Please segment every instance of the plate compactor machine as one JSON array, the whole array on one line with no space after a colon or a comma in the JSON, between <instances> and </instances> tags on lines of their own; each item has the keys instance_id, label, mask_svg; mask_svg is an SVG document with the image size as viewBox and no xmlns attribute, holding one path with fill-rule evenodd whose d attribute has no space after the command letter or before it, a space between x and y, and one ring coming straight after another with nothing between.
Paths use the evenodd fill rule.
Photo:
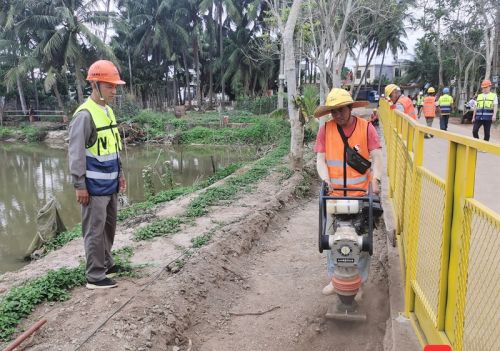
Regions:
<instances>
[{"instance_id":1,"label":"plate compactor machine","mask_svg":"<svg viewBox=\"0 0 500 351\"><path fill-rule=\"evenodd\" d=\"M326 318L353 321L365 321L367 317L355 298L362 284L362 280L359 269L361 255L373 255L373 233L375 222L383 213L379 197L372 193L371 186L368 191L354 188L337 188L333 189L343 191L345 196L329 196L327 183L322 182L319 200L319 250L321 254L325 250L331 250L331 258L335 267L331 283L338 298L336 302L330 306L326 314ZM348 195L354 191L359 193L361 191L367 195L359 197Z\"/></svg>"}]
</instances>

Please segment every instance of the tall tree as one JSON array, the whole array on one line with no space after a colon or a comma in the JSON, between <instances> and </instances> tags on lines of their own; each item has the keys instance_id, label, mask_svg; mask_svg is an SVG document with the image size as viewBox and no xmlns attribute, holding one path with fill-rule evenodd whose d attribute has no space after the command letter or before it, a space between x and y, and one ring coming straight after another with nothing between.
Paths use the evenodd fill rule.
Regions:
<instances>
[{"instance_id":1,"label":"tall tree","mask_svg":"<svg viewBox=\"0 0 500 351\"><path fill-rule=\"evenodd\" d=\"M83 92L84 78L81 70L88 64L89 49L96 50L103 58L115 59L113 52L99 37L94 34L88 24L102 24L93 15L95 8L95 3L82 0L67 1L63 0L55 0L49 3L32 0L26 0L26 5L33 13L19 24L21 29L34 28L40 28L43 34L43 39L40 44L45 60L58 71L62 66L74 67L78 101L83 103Z\"/></svg>"},{"instance_id":2,"label":"tall tree","mask_svg":"<svg viewBox=\"0 0 500 351\"><path fill-rule=\"evenodd\" d=\"M214 9L218 20L219 30L219 52L221 80L221 109L224 110L225 81L224 62L223 64L224 52L224 20L223 22L224 8L226 11L226 22L229 19L233 20L235 23L239 23L241 17L239 13L235 4L235 0L202 0L200 4L200 9L202 12Z\"/></svg>"}]
</instances>

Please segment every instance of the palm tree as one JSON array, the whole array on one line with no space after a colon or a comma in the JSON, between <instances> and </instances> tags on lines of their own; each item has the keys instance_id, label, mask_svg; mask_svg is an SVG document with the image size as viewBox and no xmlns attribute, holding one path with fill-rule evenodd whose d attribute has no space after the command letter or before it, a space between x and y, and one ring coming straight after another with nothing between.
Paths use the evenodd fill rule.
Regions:
<instances>
[{"instance_id":1,"label":"palm tree","mask_svg":"<svg viewBox=\"0 0 500 351\"><path fill-rule=\"evenodd\" d=\"M151 66L164 67L165 77L167 81L170 74L170 68L173 64L175 72L178 59L175 50L175 43L183 43L183 45L188 45L188 35L185 29L179 24L179 20L184 13L183 9L178 7L172 0L147 0L142 2L135 2L134 9L131 20L135 28L132 34L133 41L137 43L134 54ZM173 81L176 85L176 75L174 71ZM177 95L176 89L174 86L174 101Z\"/></svg>"},{"instance_id":2,"label":"palm tree","mask_svg":"<svg viewBox=\"0 0 500 351\"><path fill-rule=\"evenodd\" d=\"M7 2L1 3L0 28L0 52L2 55L2 61L6 62L9 68L4 77L4 83L8 91L16 86L18 91L20 101L23 113L27 113L27 106L24 94L23 81L26 75L32 66L33 60L23 60L25 53L29 52L29 36L18 28L15 23L22 20L21 3Z\"/></svg>"},{"instance_id":3,"label":"palm tree","mask_svg":"<svg viewBox=\"0 0 500 351\"><path fill-rule=\"evenodd\" d=\"M378 91L381 95L382 71L385 59L385 55L388 48L394 57L397 55L398 50L406 50L407 48L404 40L407 36L406 31L404 25L404 12L400 12L401 16L394 16L391 21L387 21L381 29L381 38L378 49L378 54L383 53L379 74Z\"/></svg>"},{"instance_id":4,"label":"palm tree","mask_svg":"<svg viewBox=\"0 0 500 351\"><path fill-rule=\"evenodd\" d=\"M228 15L227 17L232 19L234 22L239 23L241 17L238 10L236 6L236 1L232 0L202 0L200 4L200 11L203 12L210 11L214 8L216 9L216 14L218 19L219 31L219 50L220 58L221 84L222 93L221 104L221 109L224 110L224 104L225 84L223 58L224 54L223 37L223 15L224 7Z\"/></svg>"},{"instance_id":5,"label":"palm tree","mask_svg":"<svg viewBox=\"0 0 500 351\"><path fill-rule=\"evenodd\" d=\"M19 24L20 29L26 31L30 28L38 28L42 34L43 38L39 45L45 61L58 72L64 66L73 67L75 72L78 101L83 103L83 90L84 80L81 69L87 65L87 58L91 49L95 50L102 57L115 60L113 52L99 37L95 35L87 24L102 24L102 17L94 16L94 3L82 0L54 0L50 2L41 2L37 0L25 0L26 7L33 13Z\"/></svg>"}]
</instances>

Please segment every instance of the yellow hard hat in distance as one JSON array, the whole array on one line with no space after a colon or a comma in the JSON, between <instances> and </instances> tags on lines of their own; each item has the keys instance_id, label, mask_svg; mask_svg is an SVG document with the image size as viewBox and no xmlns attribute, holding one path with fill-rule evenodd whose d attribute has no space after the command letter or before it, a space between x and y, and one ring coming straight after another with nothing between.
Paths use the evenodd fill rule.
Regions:
<instances>
[{"instance_id":1,"label":"yellow hard hat in distance","mask_svg":"<svg viewBox=\"0 0 500 351\"><path fill-rule=\"evenodd\" d=\"M435 89L433 87L429 87L427 90L427 93L435 93Z\"/></svg>"}]
</instances>

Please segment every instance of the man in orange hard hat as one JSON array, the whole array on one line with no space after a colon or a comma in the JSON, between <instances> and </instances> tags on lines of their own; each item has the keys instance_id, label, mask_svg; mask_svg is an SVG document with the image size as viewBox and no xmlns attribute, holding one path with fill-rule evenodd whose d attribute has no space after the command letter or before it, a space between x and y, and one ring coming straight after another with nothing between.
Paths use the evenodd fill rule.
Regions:
<instances>
[{"instance_id":1,"label":"man in orange hard hat","mask_svg":"<svg viewBox=\"0 0 500 351\"><path fill-rule=\"evenodd\" d=\"M352 108L369 105L367 101L354 101L349 93L342 89L334 88L328 95L324 106L319 106L314 114L317 118L327 115L331 115L332 119L319 128L315 148L317 155L317 171L320 178L329 186L329 196L366 196L365 191L352 191L332 190L336 188L355 188L367 190L371 182L374 194L380 194L380 183L382 171L382 154L380 141L375 127L363 118L352 115ZM363 173L346 164L344 137L351 148L364 158L372 160L371 167ZM363 282L367 281L370 257L367 253L363 253L359 262L359 271ZM332 278L335 270L335 264L330 250L327 250L327 267L330 278ZM330 295L336 292L331 281L321 292L325 295ZM328 215L327 228L332 227L332 218Z\"/></svg>"},{"instance_id":2,"label":"man in orange hard hat","mask_svg":"<svg viewBox=\"0 0 500 351\"><path fill-rule=\"evenodd\" d=\"M496 119L497 112L498 106L498 98L495 93L491 92L491 88L492 84L490 80L483 80L482 84L481 82L482 93L478 95L475 108L473 114L472 120L473 124L473 134L474 138L479 139L479 130L482 125L484 128L484 140L489 141L490 137L490 133L491 125Z\"/></svg>"},{"instance_id":3,"label":"man in orange hard hat","mask_svg":"<svg viewBox=\"0 0 500 351\"><path fill-rule=\"evenodd\" d=\"M392 103L393 108L397 109L414 119L417 119L417 116L412 100L406 96L401 93L401 88L394 84L390 84L385 87L384 93L389 99Z\"/></svg>"},{"instance_id":4,"label":"man in orange hard hat","mask_svg":"<svg viewBox=\"0 0 500 351\"><path fill-rule=\"evenodd\" d=\"M116 282L110 278L121 270L114 262L111 252L115 234L117 214L117 193L126 191L126 183L121 166L119 155L122 146L115 116L109 104L115 98L117 86L125 84L121 79L117 68L112 62L105 60L98 60L89 67L87 78L92 88L91 96L81 105L76 110L69 128L69 166L76 192L76 198L82 209L82 227L86 260L87 289L104 289L116 287Z\"/></svg>"}]
</instances>

